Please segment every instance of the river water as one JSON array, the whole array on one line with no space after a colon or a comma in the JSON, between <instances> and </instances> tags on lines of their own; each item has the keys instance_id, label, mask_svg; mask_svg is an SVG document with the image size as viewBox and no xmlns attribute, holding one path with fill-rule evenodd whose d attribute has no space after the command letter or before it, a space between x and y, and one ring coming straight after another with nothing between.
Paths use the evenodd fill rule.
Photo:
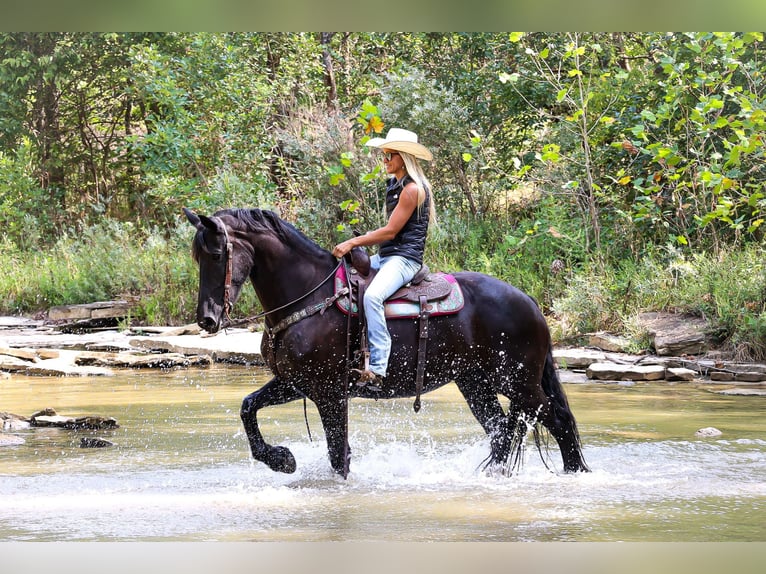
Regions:
<instances>
[{"instance_id":1,"label":"river water","mask_svg":"<svg viewBox=\"0 0 766 574\"><path fill-rule=\"evenodd\" d=\"M264 409L259 418L267 442L288 446L296 456L299 469L292 475L277 474L251 459L238 414L242 398L269 378L263 368L217 365L210 368L168 371L122 371L112 378L33 378L16 376L0 382L0 410L27 416L47 406L71 416L95 415L116 417L121 427L111 431L23 430L12 433L25 439L23 445L0 447L0 541L731 541L766 541L766 397L720 395L725 386L690 383L565 384L579 426L591 474L563 475L558 450L551 444L547 469L530 440L521 472L511 478L478 470L489 451L488 442L453 384L423 397L423 410L415 415L410 400L383 401L353 400L350 409L351 475L345 481L330 471L321 425L312 403L307 404L309 436L302 402ZM115 442L114 448L80 449L82 436L99 436ZM697 438L695 430L712 425L722 431L721 437Z\"/></svg>"}]
</instances>

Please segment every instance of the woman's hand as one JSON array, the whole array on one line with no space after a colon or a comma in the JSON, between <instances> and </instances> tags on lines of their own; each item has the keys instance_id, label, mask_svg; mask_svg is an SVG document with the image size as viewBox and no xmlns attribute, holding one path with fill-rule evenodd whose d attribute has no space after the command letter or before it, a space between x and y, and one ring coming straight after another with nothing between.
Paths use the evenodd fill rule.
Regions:
<instances>
[{"instance_id":1,"label":"woman's hand","mask_svg":"<svg viewBox=\"0 0 766 574\"><path fill-rule=\"evenodd\" d=\"M355 245L353 239L349 239L335 246L332 252L336 258L341 258L351 250Z\"/></svg>"}]
</instances>

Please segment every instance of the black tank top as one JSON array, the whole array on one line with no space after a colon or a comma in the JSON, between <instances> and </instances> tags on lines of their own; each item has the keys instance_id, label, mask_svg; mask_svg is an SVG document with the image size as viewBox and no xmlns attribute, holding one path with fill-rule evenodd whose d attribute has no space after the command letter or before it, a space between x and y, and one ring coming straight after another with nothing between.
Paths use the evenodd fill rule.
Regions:
<instances>
[{"instance_id":1,"label":"black tank top","mask_svg":"<svg viewBox=\"0 0 766 574\"><path fill-rule=\"evenodd\" d=\"M381 257L396 255L403 256L422 265L429 220L430 196L430 190L426 188L426 196L423 203L415 209L406 223L395 237L391 240L381 243L379 253ZM409 183L413 181L409 175L405 175L400 181L395 178L389 179L386 191L386 215L388 219L398 204L402 190Z\"/></svg>"}]
</instances>

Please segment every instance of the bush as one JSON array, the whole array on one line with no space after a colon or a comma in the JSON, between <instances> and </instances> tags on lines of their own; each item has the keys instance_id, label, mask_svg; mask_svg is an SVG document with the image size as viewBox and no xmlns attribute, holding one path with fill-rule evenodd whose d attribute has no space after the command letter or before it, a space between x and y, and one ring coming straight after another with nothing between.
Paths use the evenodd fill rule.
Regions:
<instances>
[{"instance_id":1,"label":"bush","mask_svg":"<svg viewBox=\"0 0 766 574\"><path fill-rule=\"evenodd\" d=\"M751 246L745 249L722 252L716 257L705 254L686 255L672 247L661 250L651 250L638 260L626 259L602 270L587 268L570 276L564 295L557 300L553 307L557 337L564 338L599 330L620 332L633 336L635 347L646 347L646 337L636 326L636 317L643 311L664 311L682 312L705 317L711 326L710 335L722 348L742 360L766 360L766 255L761 247Z\"/></svg>"},{"instance_id":2,"label":"bush","mask_svg":"<svg viewBox=\"0 0 766 574\"><path fill-rule=\"evenodd\" d=\"M45 311L52 306L83 303L134 296L138 298L136 313L131 319L139 323L158 324L174 324L194 322L198 284L198 270L189 252L193 230L184 222L168 232L138 229L132 224L106 220L100 224L86 229L78 236L66 234L50 249L23 251L7 239L0 244L0 261L7 272L0 276L0 312L8 314L27 314ZM253 315L259 308L252 289L244 289L236 308L241 316Z\"/></svg>"}]
</instances>

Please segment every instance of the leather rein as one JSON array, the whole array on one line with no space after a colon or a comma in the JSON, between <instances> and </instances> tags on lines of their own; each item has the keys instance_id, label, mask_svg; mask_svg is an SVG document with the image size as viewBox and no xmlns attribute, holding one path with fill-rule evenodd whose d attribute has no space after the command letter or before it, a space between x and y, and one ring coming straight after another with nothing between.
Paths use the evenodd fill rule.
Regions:
<instances>
[{"instance_id":1,"label":"leather rein","mask_svg":"<svg viewBox=\"0 0 766 574\"><path fill-rule=\"evenodd\" d=\"M247 318L235 321L231 320L229 313L232 308L230 290L232 285L233 267L233 245L230 240L225 225L222 226L226 243L226 270L224 282L224 292L223 303L224 313L229 326L237 326L258 320L278 311L283 310L308 297L314 293L333 277L337 271L344 262L342 258L326 278L305 294L283 305ZM349 291L348 287L344 287L332 296L319 303L309 306L286 317L272 327L264 325L267 332L271 337L295 323L317 313L323 314L325 310L334 304L336 300L346 295Z\"/></svg>"}]
</instances>

